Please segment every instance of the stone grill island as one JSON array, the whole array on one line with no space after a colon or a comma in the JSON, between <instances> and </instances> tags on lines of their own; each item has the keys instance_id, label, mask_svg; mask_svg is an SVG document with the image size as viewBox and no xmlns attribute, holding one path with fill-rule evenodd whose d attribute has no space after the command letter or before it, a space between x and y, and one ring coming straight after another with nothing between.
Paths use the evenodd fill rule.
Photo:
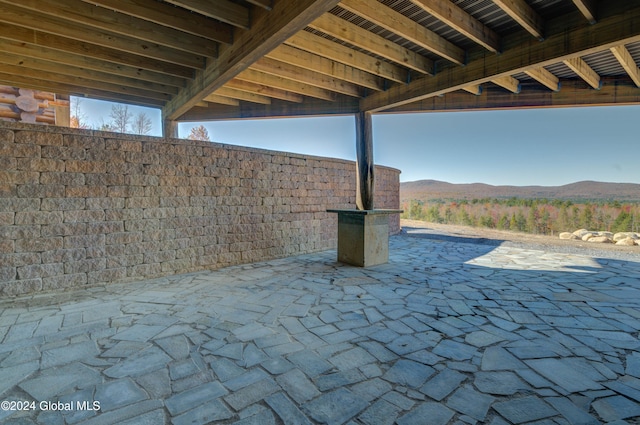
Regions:
<instances>
[{"instance_id":1,"label":"stone grill island","mask_svg":"<svg viewBox=\"0 0 640 425\"><path fill-rule=\"evenodd\" d=\"M389 215L402 213L402 210L394 209L378 209L368 210L346 209L327 209L328 213L338 213L338 240L337 257L338 261L355 266L366 267L387 263L389 256Z\"/></svg>"}]
</instances>

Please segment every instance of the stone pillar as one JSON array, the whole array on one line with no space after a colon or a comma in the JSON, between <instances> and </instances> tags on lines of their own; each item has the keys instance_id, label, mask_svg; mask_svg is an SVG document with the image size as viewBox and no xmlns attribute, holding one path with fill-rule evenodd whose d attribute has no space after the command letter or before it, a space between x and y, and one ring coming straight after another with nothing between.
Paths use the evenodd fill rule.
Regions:
<instances>
[{"instance_id":1,"label":"stone pillar","mask_svg":"<svg viewBox=\"0 0 640 425\"><path fill-rule=\"evenodd\" d=\"M169 120L165 119L164 122L164 137L167 138L179 138L178 129L178 122L176 121Z\"/></svg>"},{"instance_id":2,"label":"stone pillar","mask_svg":"<svg viewBox=\"0 0 640 425\"><path fill-rule=\"evenodd\" d=\"M357 191L356 196L356 205L358 210L374 210L374 172L373 149L372 124L372 115L368 112L356 113L356 151L357 155L356 160L356 187Z\"/></svg>"}]
</instances>

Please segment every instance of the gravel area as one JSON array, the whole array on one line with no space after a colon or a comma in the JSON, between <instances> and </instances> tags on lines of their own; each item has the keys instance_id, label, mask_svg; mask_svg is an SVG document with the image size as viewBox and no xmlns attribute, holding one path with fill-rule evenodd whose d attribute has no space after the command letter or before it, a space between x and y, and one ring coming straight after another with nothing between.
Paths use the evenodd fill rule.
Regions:
<instances>
[{"instance_id":1,"label":"gravel area","mask_svg":"<svg viewBox=\"0 0 640 425\"><path fill-rule=\"evenodd\" d=\"M502 245L515 247L582 255L600 258L612 258L627 261L640 262L640 246L621 246L613 244L593 243L571 240L562 240L555 236L534 235L525 233L473 227L456 225L441 224L412 220L401 220L402 234L413 237L422 237L437 240L490 245Z\"/></svg>"}]
</instances>

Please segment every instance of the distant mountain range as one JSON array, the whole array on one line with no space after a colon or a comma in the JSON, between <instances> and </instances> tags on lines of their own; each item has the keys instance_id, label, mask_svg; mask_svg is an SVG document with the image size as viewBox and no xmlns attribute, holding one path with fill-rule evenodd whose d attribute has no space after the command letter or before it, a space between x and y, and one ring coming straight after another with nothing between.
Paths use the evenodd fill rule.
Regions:
<instances>
[{"instance_id":1,"label":"distant mountain range","mask_svg":"<svg viewBox=\"0 0 640 425\"><path fill-rule=\"evenodd\" d=\"M434 180L421 180L410 182L400 183L400 196L401 202L413 199L421 200L444 199L504 198L512 197L532 199L536 198L578 200L607 200L628 201L640 201L640 184L624 183L611 183L591 181L583 181L560 186L495 186L481 183L463 184L455 184Z\"/></svg>"}]
</instances>

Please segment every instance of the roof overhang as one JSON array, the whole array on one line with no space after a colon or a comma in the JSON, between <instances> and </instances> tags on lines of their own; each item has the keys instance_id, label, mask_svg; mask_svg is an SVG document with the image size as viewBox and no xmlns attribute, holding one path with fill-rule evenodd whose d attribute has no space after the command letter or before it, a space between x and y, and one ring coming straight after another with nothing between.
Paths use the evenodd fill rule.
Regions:
<instances>
[{"instance_id":1,"label":"roof overhang","mask_svg":"<svg viewBox=\"0 0 640 425\"><path fill-rule=\"evenodd\" d=\"M640 104L640 2L623 0L597 1L485 0L219 0L215 2L196 0L23 0L0 0L0 83L35 89L162 108L166 121L196 121L279 117L340 115L367 112L382 113L627 104Z\"/></svg>"}]
</instances>

